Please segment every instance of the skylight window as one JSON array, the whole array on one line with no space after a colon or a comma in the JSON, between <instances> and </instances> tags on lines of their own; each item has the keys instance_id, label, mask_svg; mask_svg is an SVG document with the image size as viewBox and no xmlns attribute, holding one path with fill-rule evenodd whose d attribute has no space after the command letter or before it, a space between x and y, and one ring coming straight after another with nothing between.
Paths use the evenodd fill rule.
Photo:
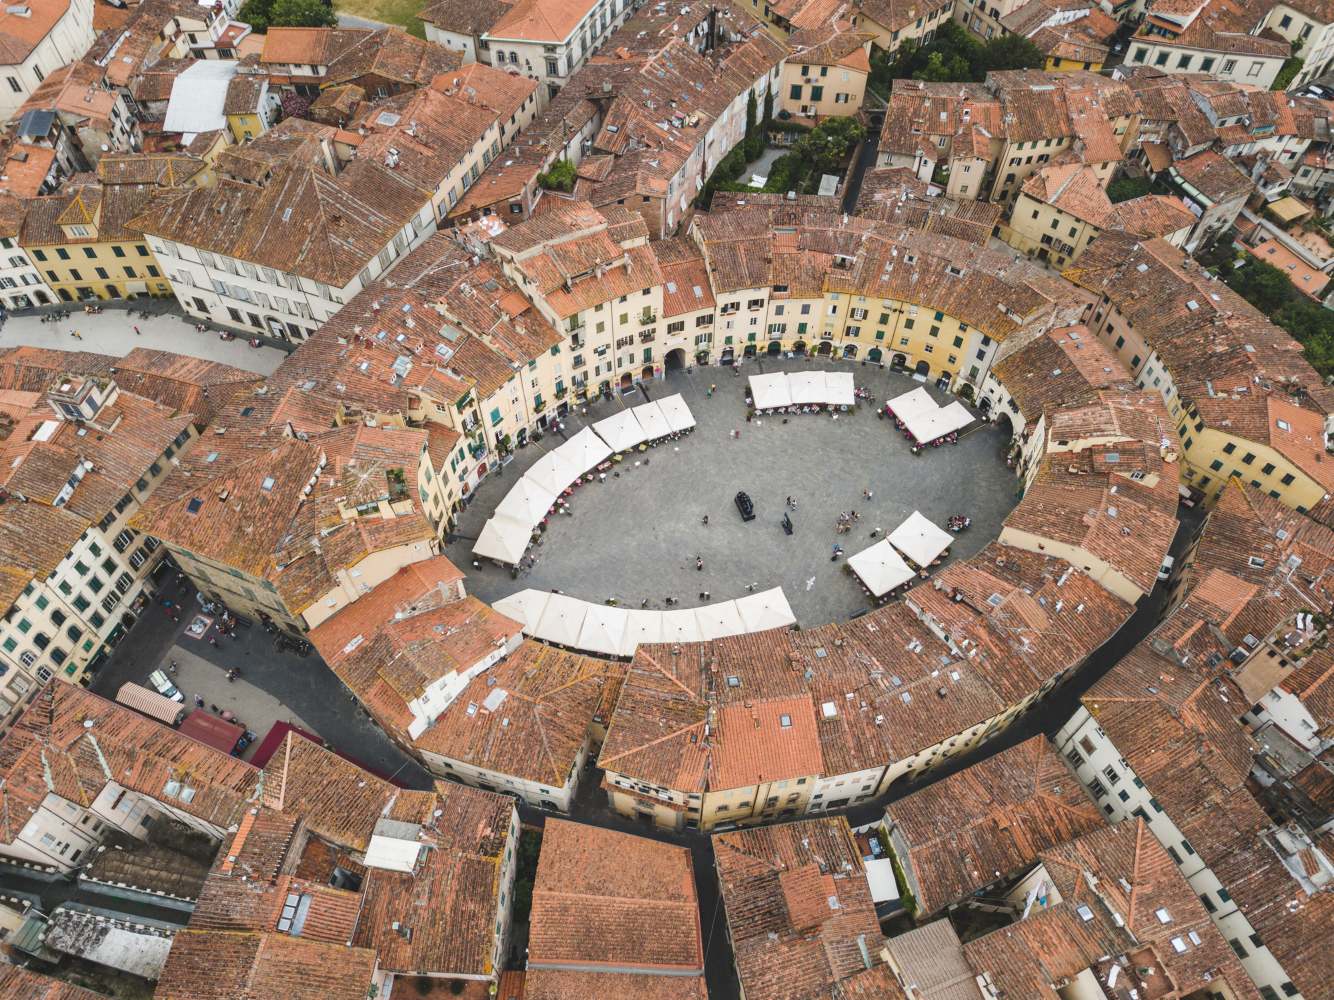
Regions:
<instances>
[{"instance_id":1,"label":"skylight window","mask_svg":"<svg viewBox=\"0 0 1334 1000\"><path fill-rule=\"evenodd\" d=\"M187 512L191 514L197 514L202 507L203 500L197 497L190 500L187 506Z\"/></svg>"},{"instance_id":2,"label":"skylight window","mask_svg":"<svg viewBox=\"0 0 1334 1000\"><path fill-rule=\"evenodd\" d=\"M1160 908L1155 911L1155 915L1161 924L1165 924L1170 923L1172 919L1170 912L1165 908Z\"/></svg>"},{"instance_id":3,"label":"skylight window","mask_svg":"<svg viewBox=\"0 0 1334 1000\"><path fill-rule=\"evenodd\" d=\"M791 716L787 714L780 715L780 726L783 728L791 728L792 724L792 720Z\"/></svg>"}]
</instances>

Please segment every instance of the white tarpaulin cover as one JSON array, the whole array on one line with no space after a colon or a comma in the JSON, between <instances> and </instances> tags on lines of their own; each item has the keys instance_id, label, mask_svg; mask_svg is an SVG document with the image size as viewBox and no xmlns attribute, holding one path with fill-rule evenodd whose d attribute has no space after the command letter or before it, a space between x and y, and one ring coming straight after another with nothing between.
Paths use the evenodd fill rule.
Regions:
<instances>
[{"instance_id":1,"label":"white tarpaulin cover","mask_svg":"<svg viewBox=\"0 0 1334 1000\"><path fill-rule=\"evenodd\" d=\"M532 533L532 527L510 517L498 515L488 520L480 534L473 548L474 555L490 558L511 565L519 562L530 541Z\"/></svg>"},{"instance_id":2,"label":"white tarpaulin cover","mask_svg":"<svg viewBox=\"0 0 1334 1000\"><path fill-rule=\"evenodd\" d=\"M661 411L667 420L673 432L680 432L694 427L696 422L687 405L680 394L674 394L657 401Z\"/></svg>"},{"instance_id":3,"label":"white tarpaulin cover","mask_svg":"<svg viewBox=\"0 0 1334 1000\"><path fill-rule=\"evenodd\" d=\"M781 587L776 587L766 591L747 595L736 599L735 604L746 631L751 632L793 625L796 620Z\"/></svg>"},{"instance_id":4,"label":"white tarpaulin cover","mask_svg":"<svg viewBox=\"0 0 1334 1000\"><path fill-rule=\"evenodd\" d=\"M783 373L774 373L770 374L749 375L749 384L756 409L761 410L790 406L792 401L787 375Z\"/></svg>"},{"instance_id":5,"label":"white tarpaulin cover","mask_svg":"<svg viewBox=\"0 0 1334 1000\"><path fill-rule=\"evenodd\" d=\"M662 612L662 642L694 642L701 641L703 637L694 610L676 610Z\"/></svg>"},{"instance_id":6,"label":"white tarpaulin cover","mask_svg":"<svg viewBox=\"0 0 1334 1000\"><path fill-rule=\"evenodd\" d=\"M495 510L495 515L509 518L532 527L540 523L556 500L557 495L541 486L527 477L519 479L497 506Z\"/></svg>"},{"instance_id":7,"label":"white tarpaulin cover","mask_svg":"<svg viewBox=\"0 0 1334 1000\"><path fill-rule=\"evenodd\" d=\"M525 633L533 634L550 596L550 592L529 588L492 603L493 609L521 624Z\"/></svg>"},{"instance_id":8,"label":"white tarpaulin cover","mask_svg":"<svg viewBox=\"0 0 1334 1000\"><path fill-rule=\"evenodd\" d=\"M638 645L658 643L663 641L663 631L662 612L655 610L634 609L627 611L627 626L623 637L620 655L633 657Z\"/></svg>"},{"instance_id":9,"label":"white tarpaulin cover","mask_svg":"<svg viewBox=\"0 0 1334 1000\"><path fill-rule=\"evenodd\" d=\"M607 656L621 655L627 624L627 611L623 609L589 603L586 607L586 612L578 640L574 645L578 649Z\"/></svg>"},{"instance_id":10,"label":"white tarpaulin cover","mask_svg":"<svg viewBox=\"0 0 1334 1000\"><path fill-rule=\"evenodd\" d=\"M533 633L536 637L547 641L572 648L577 648L582 631L583 622L589 608L589 603L563 595L552 593L549 599L536 628Z\"/></svg>"},{"instance_id":11,"label":"white tarpaulin cover","mask_svg":"<svg viewBox=\"0 0 1334 1000\"><path fill-rule=\"evenodd\" d=\"M827 402L832 405L847 406L855 406L855 385L853 372L825 372Z\"/></svg>"},{"instance_id":12,"label":"white tarpaulin cover","mask_svg":"<svg viewBox=\"0 0 1334 1000\"><path fill-rule=\"evenodd\" d=\"M531 466L524 476L543 488L558 495L571 485L584 471L554 450L545 455Z\"/></svg>"},{"instance_id":13,"label":"white tarpaulin cover","mask_svg":"<svg viewBox=\"0 0 1334 1000\"><path fill-rule=\"evenodd\" d=\"M915 573L885 539L848 558L847 563L873 595L879 597L900 585L914 578Z\"/></svg>"},{"instance_id":14,"label":"white tarpaulin cover","mask_svg":"<svg viewBox=\"0 0 1334 1000\"><path fill-rule=\"evenodd\" d=\"M226 128L225 104L228 90L240 64L236 61L204 59L194 63L178 74L173 82L163 125L171 131L191 135Z\"/></svg>"},{"instance_id":15,"label":"white tarpaulin cover","mask_svg":"<svg viewBox=\"0 0 1334 1000\"><path fill-rule=\"evenodd\" d=\"M827 390L824 372L800 372L788 374L788 385L793 404L798 405L820 404L827 402Z\"/></svg>"},{"instance_id":16,"label":"white tarpaulin cover","mask_svg":"<svg viewBox=\"0 0 1334 1000\"><path fill-rule=\"evenodd\" d=\"M938 418L947 426L942 433L948 433L959 430L973 422L974 418L964 405L956 400L946 406L939 411Z\"/></svg>"},{"instance_id":17,"label":"white tarpaulin cover","mask_svg":"<svg viewBox=\"0 0 1334 1000\"><path fill-rule=\"evenodd\" d=\"M697 608L695 612L702 640L710 640L741 634L747 631L737 610L736 601L728 601Z\"/></svg>"},{"instance_id":18,"label":"white tarpaulin cover","mask_svg":"<svg viewBox=\"0 0 1334 1000\"><path fill-rule=\"evenodd\" d=\"M914 511L901 525L888 535L888 541L897 549L920 567L926 567L952 544L953 538L951 534L930 521L918 511Z\"/></svg>"},{"instance_id":19,"label":"white tarpaulin cover","mask_svg":"<svg viewBox=\"0 0 1334 1000\"><path fill-rule=\"evenodd\" d=\"M645 440L645 433L630 410L623 410L593 424L593 429L610 447L615 452L623 452L636 446Z\"/></svg>"},{"instance_id":20,"label":"white tarpaulin cover","mask_svg":"<svg viewBox=\"0 0 1334 1000\"><path fill-rule=\"evenodd\" d=\"M611 453L609 448L589 427L585 427L563 444L554 450L554 454L567 461L582 474L592 469L607 458Z\"/></svg>"},{"instance_id":21,"label":"white tarpaulin cover","mask_svg":"<svg viewBox=\"0 0 1334 1000\"><path fill-rule=\"evenodd\" d=\"M874 904L897 902L900 898L893 866L893 861L889 858L870 858L864 860L865 872L872 899Z\"/></svg>"},{"instance_id":22,"label":"white tarpaulin cover","mask_svg":"<svg viewBox=\"0 0 1334 1000\"><path fill-rule=\"evenodd\" d=\"M889 401L889 408L900 419L906 422L913 418L923 417L931 415L939 408L934 400L924 388L918 387Z\"/></svg>"},{"instance_id":23,"label":"white tarpaulin cover","mask_svg":"<svg viewBox=\"0 0 1334 1000\"><path fill-rule=\"evenodd\" d=\"M672 429L666 417L663 413L657 401L650 401L636 407L632 411L645 435L645 439L651 441L670 435Z\"/></svg>"}]
</instances>

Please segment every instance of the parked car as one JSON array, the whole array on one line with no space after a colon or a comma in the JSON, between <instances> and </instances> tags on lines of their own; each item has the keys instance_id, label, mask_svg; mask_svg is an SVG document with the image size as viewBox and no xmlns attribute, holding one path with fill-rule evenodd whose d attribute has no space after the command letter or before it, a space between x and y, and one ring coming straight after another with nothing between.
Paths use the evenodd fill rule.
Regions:
<instances>
[{"instance_id":1,"label":"parked car","mask_svg":"<svg viewBox=\"0 0 1334 1000\"><path fill-rule=\"evenodd\" d=\"M744 522L755 519L754 505L748 494L743 491L736 494L735 501L738 510Z\"/></svg>"},{"instance_id":2,"label":"parked car","mask_svg":"<svg viewBox=\"0 0 1334 1000\"><path fill-rule=\"evenodd\" d=\"M1156 577L1161 581L1165 581L1170 578L1175 562L1173 555L1166 555Z\"/></svg>"},{"instance_id":3,"label":"parked car","mask_svg":"<svg viewBox=\"0 0 1334 1000\"><path fill-rule=\"evenodd\" d=\"M150 674L148 680L151 687L160 694L175 701L183 702L185 697L162 670L156 670Z\"/></svg>"}]
</instances>

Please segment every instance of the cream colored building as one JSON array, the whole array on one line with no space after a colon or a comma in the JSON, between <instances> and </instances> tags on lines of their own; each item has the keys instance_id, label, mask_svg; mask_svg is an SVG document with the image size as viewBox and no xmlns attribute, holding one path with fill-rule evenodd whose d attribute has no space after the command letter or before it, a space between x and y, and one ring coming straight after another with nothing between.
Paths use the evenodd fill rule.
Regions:
<instances>
[{"instance_id":1,"label":"cream colored building","mask_svg":"<svg viewBox=\"0 0 1334 1000\"><path fill-rule=\"evenodd\" d=\"M131 528L128 523L197 435L190 415L119 390L113 380L69 376L45 393L7 393L2 407L11 420L3 487L11 500L3 511L11 593L5 596L9 610L0 626L0 689L6 724L43 683L53 677L72 684L84 681L87 669L105 656L135 619L152 591L147 580L162 558L158 541ZM57 474L61 477L58 492L50 485Z\"/></svg>"},{"instance_id":2,"label":"cream colored building","mask_svg":"<svg viewBox=\"0 0 1334 1000\"><path fill-rule=\"evenodd\" d=\"M7 121L46 77L63 66L82 58L94 41L93 0L25 0L24 3L8 5L0 15L0 39L4 40L0 58L0 76L5 80L0 90L0 117Z\"/></svg>"},{"instance_id":3,"label":"cream colored building","mask_svg":"<svg viewBox=\"0 0 1334 1000\"><path fill-rule=\"evenodd\" d=\"M845 31L831 33L827 31L795 33L788 42L794 49L783 65L777 91L777 107L789 112L798 119L818 120L832 116L855 116L861 109L870 72L869 53L872 39L870 33Z\"/></svg>"}]
</instances>

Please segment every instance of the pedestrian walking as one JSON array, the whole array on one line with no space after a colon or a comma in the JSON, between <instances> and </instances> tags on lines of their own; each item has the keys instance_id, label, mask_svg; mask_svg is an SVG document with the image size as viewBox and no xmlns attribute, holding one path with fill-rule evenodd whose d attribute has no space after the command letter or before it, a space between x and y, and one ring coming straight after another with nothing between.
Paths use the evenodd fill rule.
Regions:
<instances>
[{"instance_id":1,"label":"pedestrian walking","mask_svg":"<svg viewBox=\"0 0 1334 1000\"><path fill-rule=\"evenodd\" d=\"M703 591L701 596L703 600L707 601L711 599L711 593L707 591Z\"/></svg>"},{"instance_id":2,"label":"pedestrian walking","mask_svg":"<svg viewBox=\"0 0 1334 1000\"><path fill-rule=\"evenodd\" d=\"M136 336L140 336L141 334L140 328L134 324L133 329Z\"/></svg>"},{"instance_id":3,"label":"pedestrian walking","mask_svg":"<svg viewBox=\"0 0 1334 1000\"><path fill-rule=\"evenodd\" d=\"M641 603L641 609L647 609L649 605L649 598L644 598Z\"/></svg>"},{"instance_id":4,"label":"pedestrian walking","mask_svg":"<svg viewBox=\"0 0 1334 1000\"><path fill-rule=\"evenodd\" d=\"M873 492L868 488L863 490L863 495L865 499L869 501L873 498Z\"/></svg>"},{"instance_id":5,"label":"pedestrian walking","mask_svg":"<svg viewBox=\"0 0 1334 1000\"><path fill-rule=\"evenodd\" d=\"M697 557L695 562L697 571L702 571L704 567L704 563L702 557Z\"/></svg>"},{"instance_id":6,"label":"pedestrian walking","mask_svg":"<svg viewBox=\"0 0 1334 1000\"><path fill-rule=\"evenodd\" d=\"M702 526L708 526L709 522L709 517L706 513L702 518Z\"/></svg>"}]
</instances>

